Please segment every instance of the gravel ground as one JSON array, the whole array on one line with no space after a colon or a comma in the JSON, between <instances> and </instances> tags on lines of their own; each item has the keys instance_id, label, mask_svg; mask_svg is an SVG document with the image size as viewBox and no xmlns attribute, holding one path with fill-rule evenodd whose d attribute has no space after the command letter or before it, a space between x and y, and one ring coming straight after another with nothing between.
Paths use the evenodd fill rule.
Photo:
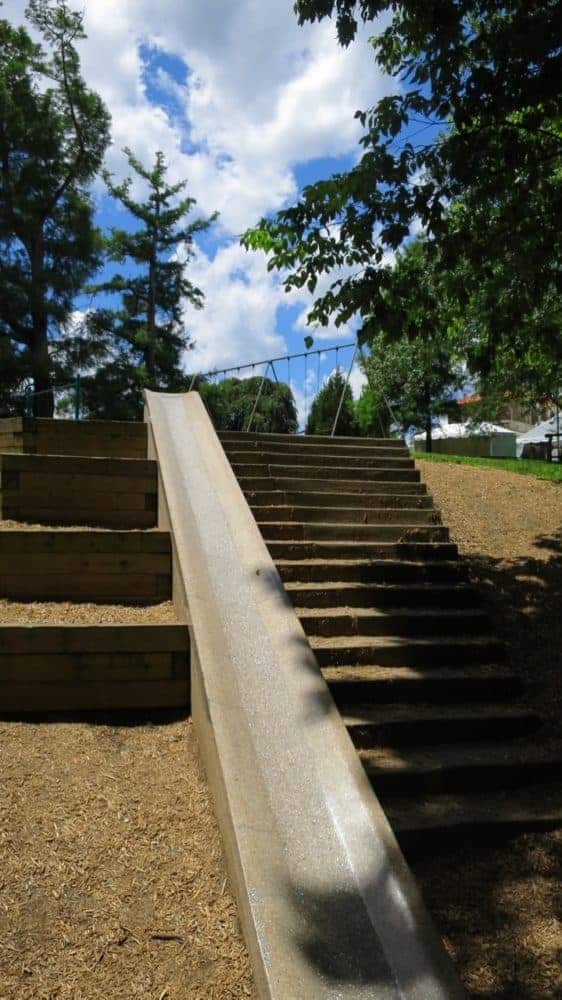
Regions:
<instances>
[{"instance_id":1,"label":"gravel ground","mask_svg":"<svg viewBox=\"0 0 562 1000\"><path fill-rule=\"evenodd\" d=\"M0 599L0 625L50 625L54 624L75 625L152 624L177 624L179 621L172 602L164 602L160 604L147 606L108 605L88 603L76 604L69 602L36 602L24 603Z\"/></svg>"},{"instance_id":2,"label":"gravel ground","mask_svg":"<svg viewBox=\"0 0 562 1000\"><path fill-rule=\"evenodd\" d=\"M562 739L562 485L496 470L419 461L422 475L451 531L451 538L469 561L471 576L485 591L500 634L508 643L514 669L532 684L527 701L545 716L544 739ZM447 855L413 864L427 902L471 997L481 1000L553 1000L562 996L562 831L521 835L500 846L480 846L468 843Z\"/></svg>"},{"instance_id":3,"label":"gravel ground","mask_svg":"<svg viewBox=\"0 0 562 1000\"><path fill-rule=\"evenodd\" d=\"M2 1000L208 1000L253 997L251 972L225 870L218 829L189 721L121 726L102 721L98 723L0 724L0 742L3 762L0 783L0 993Z\"/></svg>"},{"instance_id":4,"label":"gravel ground","mask_svg":"<svg viewBox=\"0 0 562 1000\"><path fill-rule=\"evenodd\" d=\"M98 527L94 529L83 525L74 526L64 525L59 525L51 526L43 524L38 524L4 519L0 521L0 530L37 531L49 530L50 531L68 531L85 530L108 531L113 529Z\"/></svg>"}]
</instances>

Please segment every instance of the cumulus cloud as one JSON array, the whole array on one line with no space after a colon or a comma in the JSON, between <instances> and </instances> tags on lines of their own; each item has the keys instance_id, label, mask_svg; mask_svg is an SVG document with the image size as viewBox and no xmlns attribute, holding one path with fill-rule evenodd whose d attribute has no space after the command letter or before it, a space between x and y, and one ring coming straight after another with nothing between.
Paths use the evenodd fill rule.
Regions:
<instances>
[{"instance_id":1,"label":"cumulus cloud","mask_svg":"<svg viewBox=\"0 0 562 1000\"><path fill-rule=\"evenodd\" d=\"M249 256L229 242L262 215L279 209L298 194L294 168L316 158L356 154L359 127L353 116L356 109L369 106L392 87L378 71L367 38L373 28L363 30L358 42L345 51L338 46L332 21L299 28L289 0L192 0L188 3L169 0L85 0L86 41L80 44L83 72L88 84L103 96L113 117L113 144L106 163L118 178L129 171L121 148L129 145L140 159L150 163L157 148L165 151L172 180L186 179L202 213L221 212L217 235L222 244L215 254L198 253L190 277L207 292L206 310L186 316L198 344L195 356L202 367L211 367L287 349L277 326L279 305L300 305L296 329L303 332L311 297L304 294L285 297L277 279L267 273L263 258ZM162 65L153 68L156 99L147 84L146 52L182 61L187 80L178 83ZM6 0L1 14L14 22L23 21L23 0ZM349 338L350 331L332 329L312 331L318 339Z\"/></svg>"},{"instance_id":2,"label":"cumulus cloud","mask_svg":"<svg viewBox=\"0 0 562 1000\"><path fill-rule=\"evenodd\" d=\"M197 310L188 304L185 310L186 326L195 342L195 348L186 355L186 366L193 371L208 371L286 353L287 345L282 335L276 331L276 312L283 299L283 291L276 277L267 271L264 257L247 253L237 242L218 249L212 259L199 249L190 267L190 279L204 291L206 301L204 310Z\"/></svg>"}]
</instances>

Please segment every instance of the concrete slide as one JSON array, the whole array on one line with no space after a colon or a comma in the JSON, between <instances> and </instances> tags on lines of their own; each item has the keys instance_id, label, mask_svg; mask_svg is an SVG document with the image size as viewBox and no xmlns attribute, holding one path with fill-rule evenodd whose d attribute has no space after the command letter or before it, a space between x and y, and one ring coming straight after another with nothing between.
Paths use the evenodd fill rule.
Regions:
<instances>
[{"instance_id":1,"label":"concrete slide","mask_svg":"<svg viewBox=\"0 0 562 1000\"><path fill-rule=\"evenodd\" d=\"M146 418L149 425L149 456L158 459L160 482L159 526L171 528L175 559L175 600L185 608L191 633L192 711L215 803L259 996L278 1000L372 998L383 1000L444 1000L465 995L425 909L413 877L369 783L256 524L198 394L168 395L146 392Z\"/></svg>"}]
</instances>

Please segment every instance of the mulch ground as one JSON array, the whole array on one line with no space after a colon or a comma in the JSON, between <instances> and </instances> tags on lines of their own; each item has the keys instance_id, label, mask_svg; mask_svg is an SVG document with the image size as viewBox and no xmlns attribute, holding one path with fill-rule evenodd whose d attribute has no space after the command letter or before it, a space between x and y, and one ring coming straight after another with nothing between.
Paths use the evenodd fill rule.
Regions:
<instances>
[{"instance_id":1,"label":"mulch ground","mask_svg":"<svg viewBox=\"0 0 562 1000\"><path fill-rule=\"evenodd\" d=\"M526 701L543 713L546 723L540 739L558 741L562 736L562 485L501 471L419 461L422 475L451 531L451 537L468 560L472 579L484 590L499 633L508 644L514 670L531 684ZM471 996L480 1000L553 1000L562 996L562 830L545 833L530 833L516 837L501 845L485 846L467 843L446 855L413 864L429 908Z\"/></svg>"},{"instance_id":2,"label":"mulch ground","mask_svg":"<svg viewBox=\"0 0 562 1000\"><path fill-rule=\"evenodd\" d=\"M252 978L223 861L218 830L190 721L178 719L167 722L120 725L101 719L97 722L0 723L2 766L0 786L0 999L8 1000L188 1000L252 997Z\"/></svg>"}]
</instances>

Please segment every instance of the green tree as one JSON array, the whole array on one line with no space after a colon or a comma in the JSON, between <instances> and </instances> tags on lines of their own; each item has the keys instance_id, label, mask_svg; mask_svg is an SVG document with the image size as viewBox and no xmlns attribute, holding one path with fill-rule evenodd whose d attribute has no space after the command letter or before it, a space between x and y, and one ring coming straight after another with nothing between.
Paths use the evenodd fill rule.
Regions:
<instances>
[{"instance_id":1,"label":"green tree","mask_svg":"<svg viewBox=\"0 0 562 1000\"><path fill-rule=\"evenodd\" d=\"M34 44L25 28L14 28L5 19L0 20L0 336L3 354L14 368L26 367L36 393L35 413L50 417L53 412L52 379L56 368L52 355L53 346L72 311L74 298L100 263L100 237L93 223L93 207L87 188L100 168L109 139L110 116L99 96L87 88L80 74L80 63L75 43L83 38L82 14L71 11L65 0L31 0L25 15L42 36L45 46Z\"/></svg>"},{"instance_id":2,"label":"green tree","mask_svg":"<svg viewBox=\"0 0 562 1000\"><path fill-rule=\"evenodd\" d=\"M420 222L432 239L431 245L448 271L465 264L467 296L484 285L492 292L491 266L503 260L504 318L511 317L522 336L537 337L538 329L526 320L553 289L560 290L562 184L560 106L562 58L559 0L444 0L440 4L404 0L297 0L295 6L300 23L335 16L340 43L348 46L355 37L359 20L371 22L380 17L372 43L378 66L399 81L397 92L357 115L363 127L362 155L352 169L306 187L298 203L261 224L242 238L246 247L266 250L270 267L283 270L286 290L306 286L313 293L320 275L342 268L346 270L314 304L309 319L324 325L333 318L341 325L357 314L364 320L361 336L370 337L386 324L385 292L392 279L385 255L408 242L412 225ZM494 325L488 357L503 344ZM507 290L519 290L519 299L510 299Z\"/></svg>"},{"instance_id":3,"label":"green tree","mask_svg":"<svg viewBox=\"0 0 562 1000\"><path fill-rule=\"evenodd\" d=\"M355 414L357 427L359 435L365 437L389 437L392 420L388 406L384 399L380 396L376 399L374 394L369 389L367 384L362 390L360 397L355 403Z\"/></svg>"},{"instance_id":4,"label":"green tree","mask_svg":"<svg viewBox=\"0 0 562 1000\"><path fill-rule=\"evenodd\" d=\"M89 384L97 393L88 390L89 411L112 416L120 403L113 397L119 383L124 395L139 415L142 408L142 388L149 387L154 389L173 390L182 384L183 376L181 365L182 354L191 344L183 325L182 314L183 304L189 302L198 309L203 307L203 292L186 277L186 268L194 254L194 236L208 229L217 217L188 219L196 203L193 197L177 198L186 187L186 181L170 184L166 181L167 167L163 153L158 151L153 167L147 170L129 149L124 149L129 165L147 186L147 195L144 201L135 201L131 194L131 178L116 186L109 175L105 175L109 191L141 225L134 232L113 228L106 244L108 260L118 264L129 263L133 267L126 273L117 273L108 280L90 287L91 292L120 296L121 302L117 309L101 308L88 316L88 328L93 334L106 340L109 358ZM103 389L104 379L108 384L108 392Z\"/></svg>"},{"instance_id":5,"label":"green tree","mask_svg":"<svg viewBox=\"0 0 562 1000\"><path fill-rule=\"evenodd\" d=\"M372 412L382 414L386 411L402 433L413 427L426 432L426 451L432 451L432 422L434 417L441 414L456 415L458 408L455 396L466 377L461 367L456 365L451 354L451 342L445 339L439 340L435 337L409 339L405 336L389 340L383 332L371 340L369 356L365 359L364 368L368 380L359 402L364 412L371 408Z\"/></svg>"},{"instance_id":6,"label":"green tree","mask_svg":"<svg viewBox=\"0 0 562 1000\"><path fill-rule=\"evenodd\" d=\"M252 422L251 431L273 433L294 433L297 429L297 411L293 395L289 386L266 378L261 389L262 377L258 376L247 379L226 379L216 384L199 380L196 387L206 405L216 430L231 430L246 431L259 393L259 398Z\"/></svg>"},{"instance_id":7,"label":"green tree","mask_svg":"<svg viewBox=\"0 0 562 1000\"><path fill-rule=\"evenodd\" d=\"M392 412L393 418L403 432L412 426L425 429L427 451L432 448L432 420L437 414L450 412L455 409L454 395L466 379L466 345L469 335L458 319L458 301L448 293L447 281L434 250L427 240L419 239L411 242L397 254L377 311L377 332L369 318L369 357L364 363L368 384L363 393L363 411L367 408L367 401L376 413Z\"/></svg>"},{"instance_id":8,"label":"green tree","mask_svg":"<svg viewBox=\"0 0 562 1000\"><path fill-rule=\"evenodd\" d=\"M306 434L329 435L332 431L343 394L343 400L336 427L336 435L341 436L353 436L357 434L357 427L352 392L340 370L336 369L321 388L312 403L306 426Z\"/></svg>"}]
</instances>

